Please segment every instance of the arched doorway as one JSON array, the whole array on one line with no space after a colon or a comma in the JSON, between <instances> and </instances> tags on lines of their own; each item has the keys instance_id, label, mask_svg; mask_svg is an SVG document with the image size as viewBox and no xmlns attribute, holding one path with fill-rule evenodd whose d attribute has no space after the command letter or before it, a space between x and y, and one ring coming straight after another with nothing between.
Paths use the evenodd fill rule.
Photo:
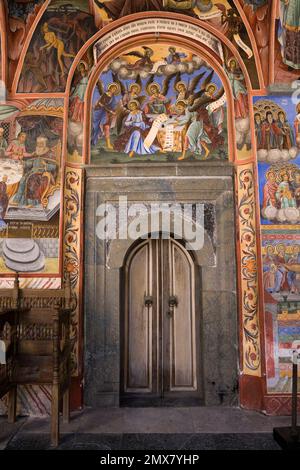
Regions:
<instances>
[{"instance_id":1,"label":"arched doorway","mask_svg":"<svg viewBox=\"0 0 300 470\"><path fill-rule=\"evenodd\" d=\"M151 56L154 60L167 54L167 46L170 42L170 35L161 32L159 39L151 34L138 36L122 41L105 51L96 42L94 51L98 61L90 77L86 93L85 122L81 155L88 164L85 168L85 238L85 274L85 346L85 403L94 406L120 406L121 346L120 316L124 307L119 276L128 247L128 240L97 240L94 235L97 224L95 213L100 204L107 203L117 210L119 196L126 196L129 203L145 202L147 206L158 200L182 204L188 201L206 205L208 232L214 250L213 261L203 250L201 256L207 258L204 265L197 263L201 268L203 312L204 363L203 372L204 404L236 404L238 349L236 307L236 273L231 261L235 258L236 222L232 203L234 194L234 165L248 160L251 145L243 144L237 150L235 135L235 104L227 73L227 65L214 56L209 55L207 48L195 41L180 37L173 41L178 51L188 57L198 57L206 63L200 74L198 85L200 96L215 88L214 105L209 113L205 102L204 114L216 118L213 126L208 126L209 137L208 154L204 154L205 146L194 157L191 144L183 156L183 146L187 144L185 129L173 132L171 150L167 144L167 125L160 126L153 143L164 151L160 153L150 152L145 156L143 152L131 148L132 132L126 133L124 128L130 129L130 116L153 114L139 101L146 96L146 104L152 100L148 70L141 80L137 68L142 64L134 59L137 48L147 50L161 47L160 56ZM123 130L117 133L111 130L113 119L98 119L93 109L101 106L103 97L109 93L113 84L117 92L108 95L110 104L114 105L114 98L126 105L129 93L123 95L122 89L129 92L138 87L136 109L127 109L127 115L122 122ZM179 96L176 89L178 75L170 75L168 98L164 103L168 115L168 100L180 120L185 112L175 109ZM155 67L150 69L150 75L160 75L155 78L157 90L164 88L163 74L169 75L168 69L162 69L162 76ZM115 76L120 54L126 57L126 73ZM148 136L132 127L139 144L138 149L142 148ZM238 198L245 202L244 194L248 189L236 176L235 185L240 184ZM218 91L223 88L226 99L226 111L219 114L220 107L224 107L223 96L219 100ZM242 237L247 230L248 219L239 214L243 227ZM217 138L225 137L223 145L218 145L211 127L215 127ZM253 180L252 169L245 177L251 190ZM245 301L242 306L241 317L252 306ZM155 119L151 116L150 123L144 122L147 135ZM249 87L249 77L244 72L245 86ZM252 222L256 215L251 210L249 217ZM211 209L214 213L215 221L211 224ZM180 78L189 82L182 72ZM244 241L250 243L248 232ZM154 96L159 101L164 101L161 96ZM232 69L238 64L231 62ZM255 304L253 310L255 319L256 311ZM97 135L94 129L102 131ZM251 348L257 346L255 340ZM124 135L124 141L118 138ZM253 198L252 193L246 197Z\"/></svg>"},{"instance_id":2,"label":"arched doorway","mask_svg":"<svg viewBox=\"0 0 300 470\"><path fill-rule=\"evenodd\" d=\"M201 404L203 395L200 370L201 356L201 330L200 321L201 301L199 281L193 258L183 246L172 238L166 239L161 238L144 240L132 249L126 259L123 271L123 280L124 298L122 303L121 328L121 337L122 341L120 370L121 374L121 404L134 405Z\"/></svg>"}]
</instances>

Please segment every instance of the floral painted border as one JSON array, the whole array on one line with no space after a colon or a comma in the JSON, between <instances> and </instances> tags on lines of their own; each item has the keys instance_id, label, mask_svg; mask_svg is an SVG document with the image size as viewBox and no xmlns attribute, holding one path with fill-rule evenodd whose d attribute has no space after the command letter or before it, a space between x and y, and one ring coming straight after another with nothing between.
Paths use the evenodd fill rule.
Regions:
<instances>
[{"instance_id":1,"label":"floral painted border","mask_svg":"<svg viewBox=\"0 0 300 470\"><path fill-rule=\"evenodd\" d=\"M258 310L259 306L258 299L258 281L257 258L257 243L255 187L255 182L253 169L253 165L251 164L246 166L242 166L237 169L238 199L238 213L241 271L240 276L241 288L240 293L241 297L240 301L242 310L242 330L243 358L242 371L247 374L257 376L261 376L261 357L260 334Z\"/></svg>"},{"instance_id":2,"label":"floral painted border","mask_svg":"<svg viewBox=\"0 0 300 470\"><path fill-rule=\"evenodd\" d=\"M79 354L79 340L80 290L80 267L81 263L80 252L80 248L81 198L82 176L82 170L67 167L65 177L64 209L65 213L64 222L64 271L65 275L68 273L70 277L72 292L72 299L71 306L72 310L71 325L71 331L72 351L71 355L72 371L73 375L78 375L78 371L80 367Z\"/></svg>"}]
</instances>

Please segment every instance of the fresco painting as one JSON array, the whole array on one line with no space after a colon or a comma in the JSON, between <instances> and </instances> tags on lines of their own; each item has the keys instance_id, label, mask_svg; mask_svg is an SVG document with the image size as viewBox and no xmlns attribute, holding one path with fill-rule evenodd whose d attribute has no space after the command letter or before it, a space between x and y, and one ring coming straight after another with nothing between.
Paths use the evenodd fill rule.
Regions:
<instances>
[{"instance_id":1,"label":"fresco painting","mask_svg":"<svg viewBox=\"0 0 300 470\"><path fill-rule=\"evenodd\" d=\"M112 61L99 77L93 96L93 108L91 141L93 162L146 161L185 161L215 159L225 160L228 155L226 136L227 123L226 112L226 98L223 86L217 74L200 58L183 49L156 44L139 47L129 51Z\"/></svg>"},{"instance_id":2,"label":"fresco painting","mask_svg":"<svg viewBox=\"0 0 300 470\"><path fill-rule=\"evenodd\" d=\"M299 118L299 105L294 105L287 95L268 99L254 99L254 114L258 165L259 171L259 184L261 207L261 221L263 225L282 224L300 224L300 171Z\"/></svg>"},{"instance_id":3,"label":"fresco painting","mask_svg":"<svg viewBox=\"0 0 300 470\"><path fill-rule=\"evenodd\" d=\"M98 0L94 0L96 6L103 21L103 25L132 14L144 11L166 11L184 14L194 18L198 18L208 23L224 35L236 46L246 65L254 88L259 88L258 78L252 46L247 31L234 2L231 0L168 0L139 0L137 3L130 0L106 0L101 2Z\"/></svg>"},{"instance_id":4,"label":"fresco painting","mask_svg":"<svg viewBox=\"0 0 300 470\"><path fill-rule=\"evenodd\" d=\"M93 52L91 47L87 52L77 66L71 86L69 101L68 120L68 136L67 141L68 161L73 162L82 162L82 156L84 133L84 103L90 75L94 66Z\"/></svg>"},{"instance_id":5,"label":"fresco painting","mask_svg":"<svg viewBox=\"0 0 300 470\"><path fill-rule=\"evenodd\" d=\"M290 393L292 385L292 365L290 352L294 342L299 340L300 328L300 233L298 228L263 231L262 240L262 251L264 294L266 321L266 339L268 356L267 361L267 379L268 391L272 393Z\"/></svg>"},{"instance_id":6,"label":"fresco painting","mask_svg":"<svg viewBox=\"0 0 300 470\"><path fill-rule=\"evenodd\" d=\"M0 236L3 240L1 245L2 261L1 273L13 269L20 272L31 272L58 273L58 258L59 216L61 192L61 168L62 120L63 100L58 99L46 100L41 99L33 101L26 107L21 110L3 105L0 111L0 172L1 176L0 187Z\"/></svg>"},{"instance_id":7,"label":"fresco painting","mask_svg":"<svg viewBox=\"0 0 300 470\"><path fill-rule=\"evenodd\" d=\"M275 84L279 86L290 86L295 80L299 79L300 63L300 5L298 0L278 0L277 21L275 31L275 55L274 78Z\"/></svg>"},{"instance_id":8,"label":"fresco painting","mask_svg":"<svg viewBox=\"0 0 300 470\"><path fill-rule=\"evenodd\" d=\"M260 60L263 77L266 84L269 80L269 68L270 46L270 42L269 27L271 23L271 19L272 9L270 0L239 0L239 3L243 10L249 23L249 27L250 27L254 36Z\"/></svg>"},{"instance_id":9,"label":"fresco painting","mask_svg":"<svg viewBox=\"0 0 300 470\"><path fill-rule=\"evenodd\" d=\"M47 3L41 0L3 0L1 25L7 24L7 65L1 45L0 136L0 270L2 286L12 285L15 273L20 273L22 286L39 285L42 289L61 285L65 276L70 276L73 302L72 327L74 376L83 368L80 339L84 300L83 283L84 259L82 248L85 242L84 164L111 170L116 165L126 172L126 166L138 164L142 177L149 175L155 166L157 179L161 178L159 164L179 173L201 168L201 178L209 178L204 169L235 167L235 185L237 200L237 273L244 331L240 331L241 373L266 385L266 395L278 400L280 411L284 410L284 400L291 391L291 350L300 337L300 102L295 97L295 81L300 79L300 2L296 0L115 0L52 0ZM264 336L260 327L258 299L263 298ZM123 48L122 41L141 35L135 46ZM100 71L99 60L111 47L113 52ZM139 21L144 22L145 29L126 34ZM197 54L184 46L188 40L199 46ZM159 37L161 33L174 35L174 42L168 43ZM266 382L261 372L266 369ZM97 69L96 85L92 88Z\"/></svg>"},{"instance_id":10,"label":"fresco painting","mask_svg":"<svg viewBox=\"0 0 300 470\"><path fill-rule=\"evenodd\" d=\"M254 99L254 115L258 168L262 239L262 262L265 318L267 385L269 393L290 393L292 385L292 365L290 352L295 341L299 340L300 312L300 168L299 121L299 105L287 95L280 95Z\"/></svg>"},{"instance_id":11,"label":"fresco painting","mask_svg":"<svg viewBox=\"0 0 300 470\"><path fill-rule=\"evenodd\" d=\"M18 91L27 93L36 92L55 92L64 91L68 73L76 54L85 43L97 30L95 24L94 18L90 13L88 0L77 0L71 3L59 0L52 0L42 17L37 28L34 33L30 46L27 51L18 87Z\"/></svg>"},{"instance_id":12,"label":"fresco painting","mask_svg":"<svg viewBox=\"0 0 300 470\"><path fill-rule=\"evenodd\" d=\"M39 12L44 2L43 0L29 0L25 2L22 0L3 0L6 5L8 14L7 35L8 42L10 46L8 48L9 84L11 85L13 78L17 68L19 58L27 36L33 23Z\"/></svg>"}]
</instances>

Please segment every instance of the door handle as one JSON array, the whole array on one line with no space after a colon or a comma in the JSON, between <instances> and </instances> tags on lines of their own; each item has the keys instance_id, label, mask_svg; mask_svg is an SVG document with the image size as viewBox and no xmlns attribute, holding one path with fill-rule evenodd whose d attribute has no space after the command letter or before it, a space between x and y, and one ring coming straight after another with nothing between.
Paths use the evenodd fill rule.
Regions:
<instances>
[{"instance_id":1,"label":"door handle","mask_svg":"<svg viewBox=\"0 0 300 470\"><path fill-rule=\"evenodd\" d=\"M174 310L178 305L178 298L175 296L170 296L169 299L169 303L168 301L169 307L169 311L167 313L168 316L171 317L174 315Z\"/></svg>"},{"instance_id":2,"label":"door handle","mask_svg":"<svg viewBox=\"0 0 300 470\"><path fill-rule=\"evenodd\" d=\"M173 308L178 306L178 300L177 296L170 296L169 301L169 306Z\"/></svg>"},{"instance_id":3,"label":"door handle","mask_svg":"<svg viewBox=\"0 0 300 470\"><path fill-rule=\"evenodd\" d=\"M154 297L145 295L144 298L144 305L149 308L153 305L153 298Z\"/></svg>"}]
</instances>

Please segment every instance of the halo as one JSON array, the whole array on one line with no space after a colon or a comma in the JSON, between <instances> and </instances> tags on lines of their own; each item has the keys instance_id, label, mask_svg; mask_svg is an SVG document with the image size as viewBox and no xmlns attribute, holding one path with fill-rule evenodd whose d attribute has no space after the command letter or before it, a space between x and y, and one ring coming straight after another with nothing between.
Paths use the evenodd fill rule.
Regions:
<instances>
[{"instance_id":1,"label":"halo","mask_svg":"<svg viewBox=\"0 0 300 470\"><path fill-rule=\"evenodd\" d=\"M179 91L178 88L179 85L184 85L186 89L186 83L183 81L178 81L180 82L176 83L175 88L176 91Z\"/></svg>"},{"instance_id":2,"label":"halo","mask_svg":"<svg viewBox=\"0 0 300 470\"><path fill-rule=\"evenodd\" d=\"M155 86L158 90L160 94L161 90L161 85L160 87L159 83L155 82L153 82L148 85L147 86L147 90L146 88L148 95L151 95L151 91L150 91L153 86Z\"/></svg>"},{"instance_id":3,"label":"halo","mask_svg":"<svg viewBox=\"0 0 300 470\"><path fill-rule=\"evenodd\" d=\"M138 90L138 94L140 94L142 89L140 85L137 83L135 82L129 85L129 90L130 92L133 86L137 87L139 91Z\"/></svg>"},{"instance_id":4,"label":"halo","mask_svg":"<svg viewBox=\"0 0 300 470\"><path fill-rule=\"evenodd\" d=\"M277 120L279 118L279 114L282 114L280 113L284 114L285 119L287 119L287 116L285 111L281 109L280 108L277 112Z\"/></svg>"},{"instance_id":5,"label":"halo","mask_svg":"<svg viewBox=\"0 0 300 470\"><path fill-rule=\"evenodd\" d=\"M186 100L184 100L180 99L176 101L175 106L177 106L181 104L181 103L185 106L189 105L188 104Z\"/></svg>"},{"instance_id":6,"label":"halo","mask_svg":"<svg viewBox=\"0 0 300 470\"><path fill-rule=\"evenodd\" d=\"M237 66L238 64L237 59L234 57L232 57L228 60L227 65L229 68L231 63L233 60Z\"/></svg>"},{"instance_id":7,"label":"halo","mask_svg":"<svg viewBox=\"0 0 300 470\"><path fill-rule=\"evenodd\" d=\"M274 245L273 245L269 243L270 244L265 245L266 252L268 249L269 248L271 247L273 250L274 252L275 250L275 249Z\"/></svg>"},{"instance_id":8,"label":"halo","mask_svg":"<svg viewBox=\"0 0 300 470\"><path fill-rule=\"evenodd\" d=\"M89 68L87 62L83 60L82 60L78 63L77 68L78 69L81 64L83 64L85 68L85 69L87 72Z\"/></svg>"},{"instance_id":9,"label":"halo","mask_svg":"<svg viewBox=\"0 0 300 470\"><path fill-rule=\"evenodd\" d=\"M110 83L107 87L107 91L109 91L113 85L114 86L118 88L117 89L116 95L119 95L121 92L121 88L119 84L115 82Z\"/></svg>"},{"instance_id":10,"label":"halo","mask_svg":"<svg viewBox=\"0 0 300 470\"><path fill-rule=\"evenodd\" d=\"M135 99L131 100L128 102L128 108L130 105L131 104L135 103L138 107L139 108L140 108L140 104L138 100L133 100Z\"/></svg>"},{"instance_id":11,"label":"halo","mask_svg":"<svg viewBox=\"0 0 300 470\"><path fill-rule=\"evenodd\" d=\"M211 87L215 88L214 89L214 94L217 89L217 86L213 83L212 82L210 83L206 86L205 91L209 91L207 90Z\"/></svg>"},{"instance_id":12,"label":"halo","mask_svg":"<svg viewBox=\"0 0 300 470\"><path fill-rule=\"evenodd\" d=\"M284 243L278 243L276 246L276 250L277 254L279 250L278 251L279 247L285 248L283 249L286 250L286 247Z\"/></svg>"},{"instance_id":13,"label":"halo","mask_svg":"<svg viewBox=\"0 0 300 470\"><path fill-rule=\"evenodd\" d=\"M268 176L272 174L275 176L276 179L276 171L274 169L270 168L269 168L266 173L265 176L266 178L270 177Z\"/></svg>"},{"instance_id":14,"label":"halo","mask_svg":"<svg viewBox=\"0 0 300 470\"><path fill-rule=\"evenodd\" d=\"M289 177L288 170L289 169L282 168L278 173L278 180L279 182L283 182L283 177L284 175L288 175Z\"/></svg>"}]
</instances>

